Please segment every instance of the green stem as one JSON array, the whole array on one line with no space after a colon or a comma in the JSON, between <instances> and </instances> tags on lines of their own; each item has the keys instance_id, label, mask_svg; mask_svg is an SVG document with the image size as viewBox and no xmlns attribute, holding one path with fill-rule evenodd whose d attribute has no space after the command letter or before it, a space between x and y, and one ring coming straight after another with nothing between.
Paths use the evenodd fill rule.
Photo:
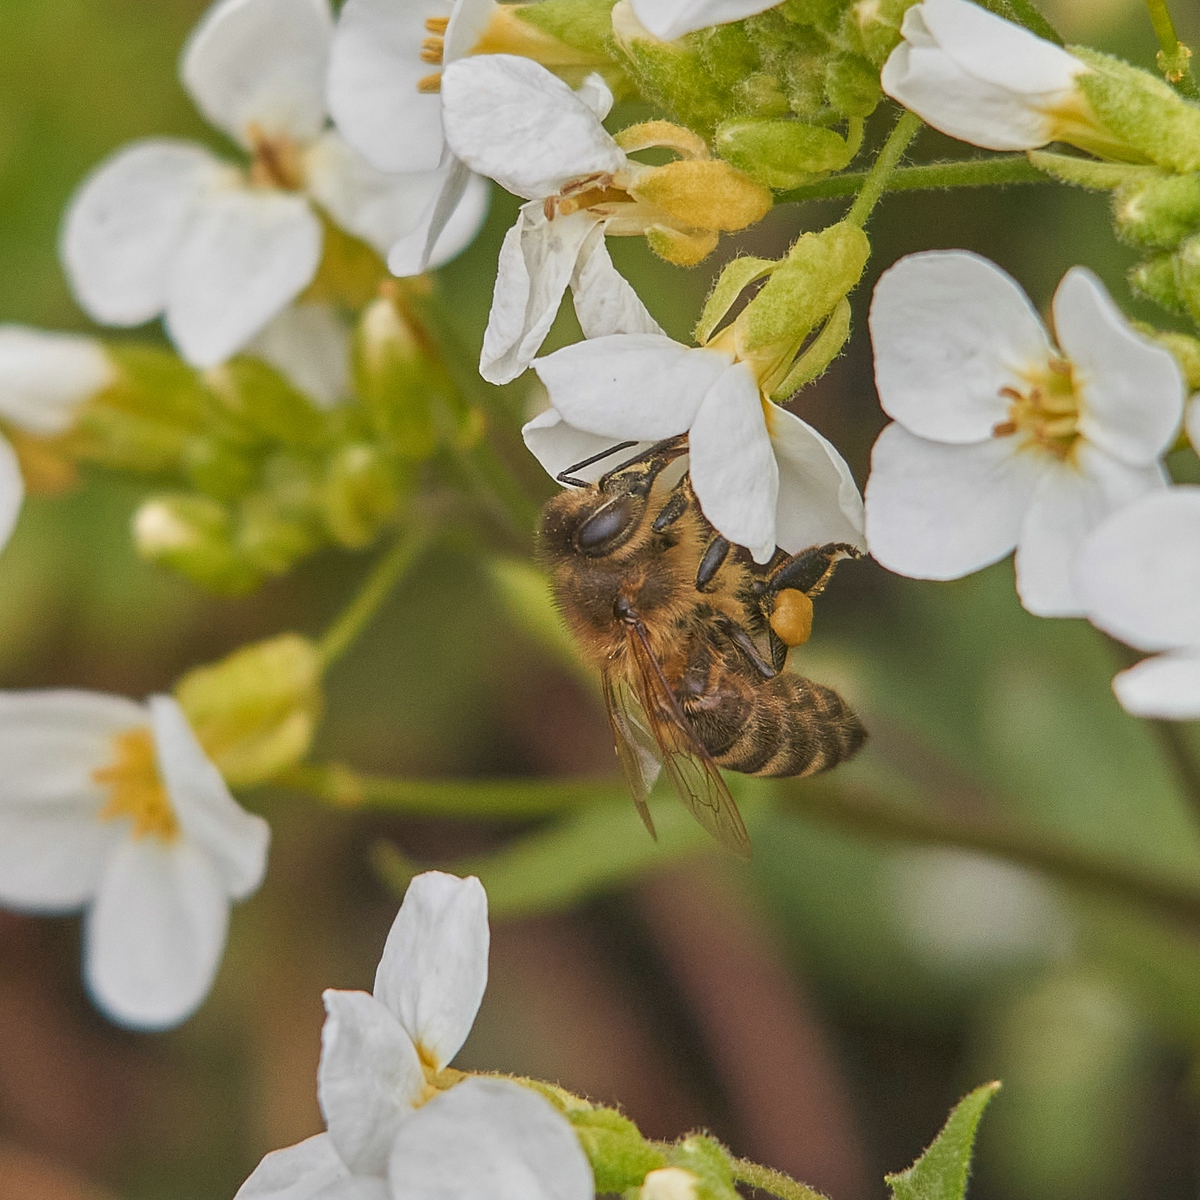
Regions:
<instances>
[{"instance_id":1,"label":"green stem","mask_svg":"<svg viewBox=\"0 0 1200 1200\"><path fill-rule=\"evenodd\" d=\"M922 123L915 113L903 112L865 178L860 191L845 219L848 223L862 228L887 186L887 182Z\"/></svg>"},{"instance_id":2,"label":"green stem","mask_svg":"<svg viewBox=\"0 0 1200 1200\"><path fill-rule=\"evenodd\" d=\"M1191 74L1189 60L1192 53L1178 38L1166 0L1145 0L1151 21L1161 47L1157 62L1166 77L1181 94L1191 99L1200 99L1200 92L1195 77Z\"/></svg>"},{"instance_id":3,"label":"green stem","mask_svg":"<svg viewBox=\"0 0 1200 1200\"><path fill-rule=\"evenodd\" d=\"M372 619L387 596L428 545L431 539L430 531L423 529L412 529L404 534L377 560L354 598L318 641L318 649L323 667L326 671L354 642Z\"/></svg>"},{"instance_id":4,"label":"green stem","mask_svg":"<svg viewBox=\"0 0 1200 1200\"><path fill-rule=\"evenodd\" d=\"M885 191L934 189L1056 182L1053 178L1035 168L1023 153L983 159L954 162L942 162L897 168L887 177ZM778 194L775 203L788 203L853 195L863 187L867 178L867 172L850 172Z\"/></svg>"},{"instance_id":5,"label":"green stem","mask_svg":"<svg viewBox=\"0 0 1200 1200\"><path fill-rule=\"evenodd\" d=\"M898 806L864 795L835 790L831 785L814 782L788 787L784 804L790 811L846 831L888 842L938 846L978 852L1042 872L1066 884L1111 899L1133 903L1162 917L1200 924L1200 887L1193 883L1166 878L1151 871L1062 843L1044 833L1009 827L996 822L966 819L950 814Z\"/></svg>"},{"instance_id":6,"label":"green stem","mask_svg":"<svg viewBox=\"0 0 1200 1200\"><path fill-rule=\"evenodd\" d=\"M621 785L611 780L500 779L496 780L402 780L362 774L342 765L297 766L271 782L304 792L341 807L378 809L397 813L507 820L545 816L597 802L611 801L620 795Z\"/></svg>"},{"instance_id":7,"label":"green stem","mask_svg":"<svg viewBox=\"0 0 1200 1200\"><path fill-rule=\"evenodd\" d=\"M765 1191L783 1200L825 1200L822 1194L779 1171L744 1159L730 1159L734 1180L759 1190Z\"/></svg>"}]
</instances>

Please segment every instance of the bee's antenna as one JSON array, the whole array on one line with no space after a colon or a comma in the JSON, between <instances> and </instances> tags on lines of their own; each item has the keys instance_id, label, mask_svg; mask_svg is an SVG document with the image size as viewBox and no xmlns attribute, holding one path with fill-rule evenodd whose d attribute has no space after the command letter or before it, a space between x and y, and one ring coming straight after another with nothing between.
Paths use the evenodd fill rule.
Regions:
<instances>
[{"instance_id":1,"label":"bee's antenna","mask_svg":"<svg viewBox=\"0 0 1200 1200\"><path fill-rule=\"evenodd\" d=\"M636 441L624 441L567 467L555 477L557 482L571 486L587 486L588 481L573 477L575 472L638 444Z\"/></svg>"}]
</instances>

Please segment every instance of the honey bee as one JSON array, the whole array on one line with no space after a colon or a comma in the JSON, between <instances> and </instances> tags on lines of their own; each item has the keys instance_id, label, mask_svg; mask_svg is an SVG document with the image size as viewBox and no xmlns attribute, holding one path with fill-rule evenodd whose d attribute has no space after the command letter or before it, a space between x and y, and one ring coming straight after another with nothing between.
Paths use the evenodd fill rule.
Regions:
<instances>
[{"instance_id":1,"label":"honey bee","mask_svg":"<svg viewBox=\"0 0 1200 1200\"><path fill-rule=\"evenodd\" d=\"M560 608L586 656L599 668L613 740L638 811L653 836L654 829L646 799L661 762L683 802L709 833L739 857L749 857L749 835L718 766L757 776L804 776L827 770L852 756L865 741L866 729L834 690L783 670L790 647L807 639L812 599L823 590L839 560L860 555L854 546L832 542L789 556L780 548L764 567L718 534L703 515L686 473L672 486L665 485L665 468L687 452L686 435L657 443L589 484L574 473L634 444L625 442L565 470L557 479L572 486L549 501L542 511L539 545Z\"/></svg>"}]
</instances>

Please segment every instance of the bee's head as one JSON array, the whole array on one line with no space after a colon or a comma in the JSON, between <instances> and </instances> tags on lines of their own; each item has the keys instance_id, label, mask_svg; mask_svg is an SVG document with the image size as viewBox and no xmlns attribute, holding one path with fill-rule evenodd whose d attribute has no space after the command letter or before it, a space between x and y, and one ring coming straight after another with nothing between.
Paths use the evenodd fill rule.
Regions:
<instances>
[{"instance_id":1,"label":"bee's head","mask_svg":"<svg viewBox=\"0 0 1200 1200\"><path fill-rule=\"evenodd\" d=\"M543 508L540 525L539 542L542 553L551 561L579 557L598 558L611 555L627 544L643 523L647 512L648 496L646 492L619 485L614 481L614 486L589 485L583 488L568 490L551 499Z\"/></svg>"}]
</instances>

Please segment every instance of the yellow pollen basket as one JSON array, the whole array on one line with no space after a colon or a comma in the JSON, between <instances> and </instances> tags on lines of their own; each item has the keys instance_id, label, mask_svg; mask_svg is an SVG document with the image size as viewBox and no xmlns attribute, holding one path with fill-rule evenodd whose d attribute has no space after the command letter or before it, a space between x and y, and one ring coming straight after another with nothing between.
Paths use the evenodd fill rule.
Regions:
<instances>
[{"instance_id":1,"label":"yellow pollen basket","mask_svg":"<svg viewBox=\"0 0 1200 1200\"><path fill-rule=\"evenodd\" d=\"M98 815L103 821L127 817L132 819L134 839L151 836L165 842L173 841L180 835L179 825L159 773L151 731L147 728L141 727L114 736L115 762L92 771L92 778L99 786L111 788L110 796Z\"/></svg>"},{"instance_id":2,"label":"yellow pollen basket","mask_svg":"<svg viewBox=\"0 0 1200 1200\"><path fill-rule=\"evenodd\" d=\"M1000 395L1009 401L1009 419L994 426L993 435L997 437L1023 435L1026 446L1043 450L1064 461L1070 457L1080 437L1078 428L1080 409L1076 386L1070 362L1062 359L1052 359L1043 373L1031 374L1029 386L1023 391L1010 387L1001 388Z\"/></svg>"}]
</instances>

